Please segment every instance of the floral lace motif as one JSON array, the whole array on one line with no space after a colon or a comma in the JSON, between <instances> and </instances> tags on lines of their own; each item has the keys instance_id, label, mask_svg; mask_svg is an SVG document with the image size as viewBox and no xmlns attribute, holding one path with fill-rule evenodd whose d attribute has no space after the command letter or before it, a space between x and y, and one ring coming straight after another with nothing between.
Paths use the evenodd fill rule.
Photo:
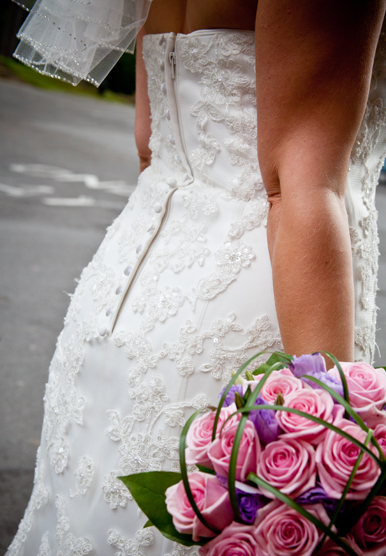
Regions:
<instances>
[{"instance_id":1,"label":"floral lace motif","mask_svg":"<svg viewBox=\"0 0 386 556\"><path fill-rule=\"evenodd\" d=\"M117 478L119 474L117 471L111 471L104 479L102 487L104 493L104 497L107 503L109 504L111 509L115 509L119 507L127 507L128 500L132 500L132 497L129 491L122 481Z\"/></svg>"},{"instance_id":2,"label":"floral lace motif","mask_svg":"<svg viewBox=\"0 0 386 556\"><path fill-rule=\"evenodd\" d=\"M252 34L229 33L226 38L220 35L215 35L207 42L196 37L187 38L182 42L181 59L186 69L193 73L200 74L201 92L201 99L192 106L191 113L196 119L196 130L199 140L199 147L189 154L190 162L200 178L210 183L212 182L205 173L205 168L212 165L224 146L227 150L232 164L241 168L241 174L233 176L231 193L234 198L246 201L263 195L263 184L258 166L256 148L254 144L256 137L256 110L248 111L245 104L255 105L254 51L254 38ZM221 123L227 130L227 137L222 142L206 130L209 122ZM249 74L245 69L245 65L250 65L252 70ZM242 58L242 66L237 60Z\"/></svg>"},{"instance_id":3,"label":"floral lace motif","mask_svg":"<svg viewBox=\"0 0 386 556\"><path fill-rule=\"evenodd\" d=\"M56 495L55 503L57 510L57 516L56 539L59 541L60 548L56 556L84 556L90 553L92 549L92 545L87 538L76 538L70 531L70 522L65 512L65 507L64 502L60 495Z\"/></svg>"},{"instance_id":4,"label":"floral lace motif","mask_svg":"<svg viewBox=\"0 0 386 556\"><path fill-rule=\"evenodd\" d=\"M33 526L34 520L34 512L38 510L48 502L49 494L48 490L44 484L44 467L40 456L41 448L39 448L37 453L36 464L34 479L34 485L31 497L23 518L20 523L16 534L8 550L7 556L17 556L20 552L21 549L27 538L27 535Z\"/></svg>"},{"instance_id":5,"label":"floral lace motif","mask_svg":"<svg viewBox=\"0 0 386 556\"><path fill-rule=\"evenodd\" d=\"M375 192L381 167L386 153L377 153L376 161L372 156L380 140L384 141L386 121L386 110L382 96L382 92L377 90L379 77L385 77L386 62L385 33L382 32L378 45L374 63L370 95L362 122L351 155L351 163L357 166L361 165L362 195L360 207L358 198L356 214L359 220L351 223L350 234L351 238L354 266L360 276L361 288L357 302L357 311L367 311L369 315L369 324L364 327L356 329L355 342L361 353L360 358L371 362L373 358L375 339L376 315L376 308L374 301L377 288L378 259L379 255L378 246L377 212L375 208Z\"/></svg>"},{"instance_id":6,"label":"floral lace motif","mask_svg":"<svg viewBox=\"0 0 386 556\"><path fill-rule=\"evenodd\" d=\"M136 533L135 539L127 539L123 536L119 534L116 530L112 529L108 530L108 536L107 541L109 545L117 548L119 550L115 554L115 556L145 556L144 552L142 552L141 548L147 547L152 545L154 541L154 532L149 528L141 529Z\"/></svg>"},{"instance_id":7,"label":"floral lace motif","mask_svg":"<svg viewBox=\"0 0 386 556\"><path fill-rule=\"evenodd\" d=\"M75 478L76 482L76 489L73 494L70 490L70 495L72 498L81 495L85 494L87 490L91 485L94 474L94 464L91 458L87 456L81 456L78 461L78 467L74 473Z\"/></svg>"},{"instance_id":8,"label":"floral lace motif","mask_svg":"<svg viewBox=\"0 0 386 556\"><path fill-rule=\"evenodd\" d=\"M48 449L51 453L51 462L57 474L62 473L67 466L69 458L69 447L66 438L67 430L71 423L83 425L83 411L87 401L82 397L78 396L75 385L75 378L83 363L84 355L83 339L81 337L71 336L68 342L61 349L61 343L59 338L57 351L54 358L49 381L47 385L44 398L45 406L44 433Z\"/></svg>"},{"instance_id":9,"label":"floral lace motif","mask_svg":"<svg viewBox=\"0 0 386 556\"><path fill-rule=\"evenodd\" d=\"M41 540L41 545L40 543L39 551L37 556L52 556L53 553L49 544L49 532L47 531L43 536Z\"/></svg>"},{"instance_id":10,"label":"floral lace motif","mask_svg":"<svg viewBox=\"0 0 386 556\"><path fill-rule=\"evenodd\" d=\"M218 272L212 273L208 276L200 280L197 286L197 295L200 299L207 300L212 299L225 290L236 278L241 269L251 266L251 261L255 259L255 255L252 250L251 246L246 245L239 241L231 242L227 241L217 254L217 265L219 268Z\"/></svg>"},{"instance_id":11,"label":"floral lace motif","mask_svg":"<svg viewBox=\"0 0 386 556\"><path fill-rule=\"evenodd\" d=\"M172 553L164 555L167 556L199 556L199 554L196 548L197 547L189 547L189 548L179 544L175 543L173 549Z\"/></svg>"}]
</instances>

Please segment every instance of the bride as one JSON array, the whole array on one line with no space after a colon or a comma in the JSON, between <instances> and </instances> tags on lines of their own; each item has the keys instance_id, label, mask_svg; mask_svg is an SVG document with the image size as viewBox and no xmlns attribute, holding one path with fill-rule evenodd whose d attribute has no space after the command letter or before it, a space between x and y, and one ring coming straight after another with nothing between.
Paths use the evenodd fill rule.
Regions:
<instances>
[{"instance_id":1,"label":"bride","mask_svg":"<svg viewBox=\"0 0 386 556\"><path fill-rule=\"evenodd\" d=\"M142 529L146 520L117 476L156 469L178 469L178 437L183 423L193 410L215 403L223 382L251 355L263 349L279 349L298 355L324 349L345 361L356 359L371 361L374 349L377 248L375 186L386 152L386 45L382 29L386 1L280 0L238 1L234 0L153 0L144 26L138 35L137 54L136 134L141 170L137 188L125 209L108 230L102 245L82 274L59 337L44 398L45 414L31 500L7 556L60 555L180 556L196 552L166 540L151 528ZM28 39L28 23L23 32L18 56L38 66L20 52L40 46ZM58 23L48 17L38 20L43 38L48 23ZM39 60L47 56L45 68L56 65L42 48Z\"/></svg>"}]
</instances>

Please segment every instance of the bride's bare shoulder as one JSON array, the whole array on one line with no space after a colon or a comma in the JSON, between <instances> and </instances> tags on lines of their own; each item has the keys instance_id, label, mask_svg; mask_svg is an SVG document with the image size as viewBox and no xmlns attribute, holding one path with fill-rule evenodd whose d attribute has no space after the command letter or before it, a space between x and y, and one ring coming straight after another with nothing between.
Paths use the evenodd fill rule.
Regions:
<instances>
[{"instance_id":1,"label":"bride's bare shoulder","mask_svg":"<svg viewBox=\"0 0 386 556\"><path fill-rule=\"evenodd\" d=\"M229 28L254 30L257 5L257 0L212 0L153 0L145 27L146 33L154 33L173 32L188 33L200 29Z\"/></svg>"}]
</instances>

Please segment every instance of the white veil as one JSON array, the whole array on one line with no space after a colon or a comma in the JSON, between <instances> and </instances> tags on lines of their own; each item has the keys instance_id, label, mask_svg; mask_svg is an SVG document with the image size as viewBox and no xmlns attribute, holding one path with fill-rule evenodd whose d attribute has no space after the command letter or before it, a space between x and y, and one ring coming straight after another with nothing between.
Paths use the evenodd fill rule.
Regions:
<instances>
[{"instance_id":1,"label":"white veil","mask_svg":"<svg viewBox=\"0 0 386 556\"><path fill-rule=\"evenodd\" d=\"M16 58L40 72L69 82L76 86L83 79L98 86L118 60L123 52L133 52L137 32L146 20L151 0L35 0L14 0L18 4L30 12L18 34L20 42L14 54Z\"/></svg>"}]
</instances>

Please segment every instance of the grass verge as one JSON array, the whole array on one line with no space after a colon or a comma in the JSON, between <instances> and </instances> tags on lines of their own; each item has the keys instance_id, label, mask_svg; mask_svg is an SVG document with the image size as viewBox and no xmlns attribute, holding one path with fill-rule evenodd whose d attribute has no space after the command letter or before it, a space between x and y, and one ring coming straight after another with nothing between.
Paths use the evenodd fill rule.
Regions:
<instances>
[{"instance_id":1,"label":"grass verge","mask_svg":"<svg viewBox=\"0 0 386 556\"><path fill-rule=\"evenodd\" d=\"M42 89L80 95L91 96L97 99L107 101L128 104L134 104L135 95L127 95L118 93L108 90L104 90L103 94L94 86L86 82L82 82L75 87L69 83L43 75L38 72L14 59L0 55L0 78L7 79L12 79L29 84Z\"/></svg>"}]
</instances>

